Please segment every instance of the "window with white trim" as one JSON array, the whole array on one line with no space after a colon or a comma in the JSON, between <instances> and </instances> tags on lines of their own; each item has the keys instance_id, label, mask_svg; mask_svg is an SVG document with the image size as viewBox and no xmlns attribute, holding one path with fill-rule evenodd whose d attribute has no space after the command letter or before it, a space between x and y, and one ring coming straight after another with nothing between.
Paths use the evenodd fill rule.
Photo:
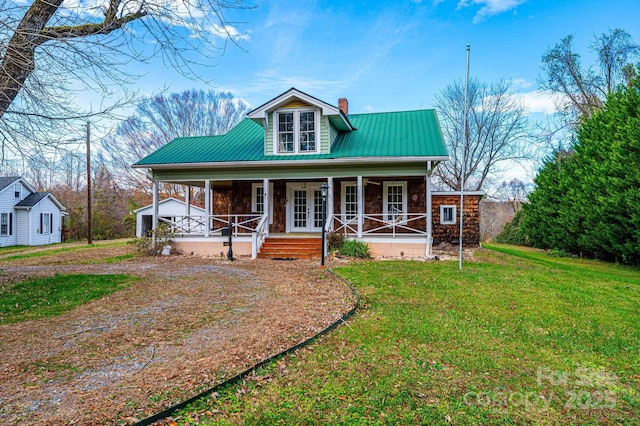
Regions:
<instances>
[{"instance_id":1,"label":"window with white trim","mask_svg":"<svg viewBox=\"0 0 640 426\"><path fill-rule=\"evenodd\" d=\"M14 198L20 198L21 196L21 185L17 183L15 184L14 185Z\"/></svg>"},{"instance_id":2,"label":"window with white trim","mask_svg":"<svg viewBox=\"0 0 640 426\"><path fill-rule=\"evenodd\" d=\"M40 226L41 234L51 234L52 232L52 214L50 213L41 213L40 216Z\"/></svg>"},{"instance_id":3,"label":"window with white trim","mask_svg":"<svg viewBox=\"0 0 640 426\"><path fill-rule=\"evenodd\" d=\"M3 212L4 213L0 213L0 236L7 236L12 235L12 215L11 213Z\"/></svg>"},{"instance_id":4,"label":"window with white trim","mask_svg":"<svg viewBox=\"0 0 640 426\"><path fill-rule=\"evenodd\" d=\"M308 112L301 112L299 118L300 116L299 150L302 152L316 152L316 143L315 120L315 114L312 110Z\"/></svg>"},{"instance_id":5,"label":"window with white trim","mask_svg":"<svg viewBox=\"0 0 640 426\"><path fill-rule=\"evenodd\" d=\"M252 183L252 192L251 211L260 214L264 214L264 183ZM273 223L273 195L272 197L273 189L273 183L270 183L269 188L269 224Z\"/></svg>"},{"instance_id":6,"label":"window with white trim","mask_svg":"<svg viewBox=\"0 0 640 426\"><path fill-rule=\"evenodd\" d=\"M402 220L406 221L407 215L407 184L405 180L401 182L384 182L383 187L383 206L384 220L397 222Z\"/></svg>"},{"instance_id":7,"label":"window with white trim","mask_svg":"<svg viewBox=\"0 0 640 426\"><path fill-rule=\"evenodd\" d=\"M275 136L277 143L276 149L278 153L317 153L319 148L318 141L319 137L318 132L318 122L319 115L318 111L310 110L288 110L286 111L276 112L276 129Z\"/></svg>"},{"instance_id":8,"label":"window with white trim","mask_svg":"<svg viewBox=\"0 0 640 426\"><path fill-rule=\"evenodd\" d=\"M357 184L354 182L342 182L342 189L341 210L344 218L347 223L357 218L358 214L358 195Z\"/></svg>"},{"instance_id":9,"label":"window with white trim","mask_svg":"<svg viewBox=\"0 0 640 426\"><path fill-rule=\"evenodd\" d=\"M456 224L456 205L440 205L440 224Z\"/></svg>"}]
</instances>

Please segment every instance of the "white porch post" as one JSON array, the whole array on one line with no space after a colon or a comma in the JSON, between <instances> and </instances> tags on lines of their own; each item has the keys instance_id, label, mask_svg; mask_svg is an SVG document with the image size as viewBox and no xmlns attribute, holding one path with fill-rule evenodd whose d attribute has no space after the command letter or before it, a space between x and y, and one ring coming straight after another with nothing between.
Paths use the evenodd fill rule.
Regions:
<instances>
[{"instance_id":1,"label":"white porch post","mask_svg":"<svg viewBox=\"0 0 640 426\"><path fill-rule=\"evenodd\" d=\"M263 178L263 201L264 213L267 217L266 230L266 236L269 236L269 224L271 220L270 214L271 210L270 201L270 183L268 178Z\"/></svg>"},{"instance_id":2,"label":"white porch post","mask_svg":"<svg viewBox=\"0 0 640 426\"><path fill-rule=\"evenodd\" d=\"M191 187L188 185L185 186L185 214L187 217L182 219L181 221L181 225L184 233L185 231L185 224L188 231L185 232L190 232L191 226L190 211L191 203L190 205L191 191Z\"/></svg>"},{"instance_id":3,"label":"white porch post","mask_svg":"<svg viewBox=\"0 0 640 426\"><path fill-rule=\"evenodd\" d=\"M156 232L158 225L159 210L158 191L158 182L155 180L153 180L153 202L152 225L152 244L154 248L156 245Z\"/></svg>"},{"instance_id":4,"label":"white porch post","mask_svg":"<svg viewBox=\"0 0 640 426\"><path fill-rule=\"evenodd\" d=\"M332 177L328 177L327 180L328 187L327 208L327 219L332 221L333 220L334 208L334 182ZM333 229L333 222L331 228L329 229Z\"/></svg>"},{"instance_id":5,"label":"white porch post","mask_svg":"<svg viewBox=\"0 0 640 426\"><path fill-rule=\"evenodd\" d=\"M188 216L190 215L190 208L191 206L190 201L191 191L191 187L187 185L186 187L185 185L185 215Z\"/></svg>"},{"instance_id":6,"label":"white porch post","mask_svg":"<svg viewBox=\"0 0 640 426\"><path fill-rule=\"evenodd\" d=\"M204 222L205 222L204 236L209 238L210 228L211 202L211 195L210 180L206 179L205 182L205 218Z\"/></svg>"},{"instance_id":7,"label":"white porch post","mask_svg":"<svg viewBox=\"0 0 640 426\"><path fill-rule=\"evenodd\" d=\"M433 240L432 231L432 190L431 185L432 163L431 161L427 161L426 188L426 231L427 235L426 250L426 258L433 258L432 251Z\"/></svg>"},{"instance_id":8,"label":"white porch post","mask_svg":"<svg viewBox=\"0 0 640 426\"><path fill-rule=\"evenodd\" d=\"M362 237L363 226L364 216L364 197L363 176L357 176L357 194L358 210L357 233L358 238Z\"/></svg>"}]
</instances>

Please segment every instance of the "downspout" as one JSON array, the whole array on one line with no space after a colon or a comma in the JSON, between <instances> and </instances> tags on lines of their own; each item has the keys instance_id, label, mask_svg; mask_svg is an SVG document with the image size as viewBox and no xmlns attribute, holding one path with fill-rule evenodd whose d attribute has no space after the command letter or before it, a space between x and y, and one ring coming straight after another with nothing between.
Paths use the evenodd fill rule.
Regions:
<instances>
[{"instance_id":1,"label":"downspout","mask_svg":"<svg viewBox=\"0 0 640 426\"><path fill-rule=\"evenodd\" d=\"M426 187L426 231L427 235L426 248L426 259L433 259L434 257L432 253L433 238L432 233L432 191L431 184L432 166L432 162L428 160L427 164Z\"/></svg>"}]
</instances>

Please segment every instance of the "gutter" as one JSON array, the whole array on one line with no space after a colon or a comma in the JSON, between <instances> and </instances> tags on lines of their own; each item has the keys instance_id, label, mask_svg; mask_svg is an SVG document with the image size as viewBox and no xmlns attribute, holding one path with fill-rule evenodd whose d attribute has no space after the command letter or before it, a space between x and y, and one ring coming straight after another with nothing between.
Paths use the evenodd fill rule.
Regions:
<instances>
[{"instance_id":1,"label":"gutter","mask_svg":"<svg viewBox=\"0 0 640 426\"><path fill-rule=\"evenodd\" d=\"M449 156L432 156L428 157L416 156L408 157L361 157L339 158L331 158L307 160L273 160L263 161L255 160L224 162L210 162L158 164L133 164L131 168L166 169L189 169L212 168L256 167L272 166L308 166L332 164L364 164L387 163L418 162L422 162L431 161L436 162L449 160Z\"/></svg>"}]
</instances>

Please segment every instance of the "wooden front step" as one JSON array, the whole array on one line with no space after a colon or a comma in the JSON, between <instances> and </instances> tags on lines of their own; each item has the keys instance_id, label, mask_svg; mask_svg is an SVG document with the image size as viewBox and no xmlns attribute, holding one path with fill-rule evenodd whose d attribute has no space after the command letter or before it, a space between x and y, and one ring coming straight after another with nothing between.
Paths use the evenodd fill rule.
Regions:
<instances>
[{"instance_id":1,"label":"wooden front step","mask_svg":"<svg viewBox=\"0 0 640 426\"><path fill-rule=\"evenodd\" d=\"M290 238L276 237L270 237L265 240L258 255L261 258L320 258L322 253L321 238L309 237Z\"/></svg>"}]
</instances>

